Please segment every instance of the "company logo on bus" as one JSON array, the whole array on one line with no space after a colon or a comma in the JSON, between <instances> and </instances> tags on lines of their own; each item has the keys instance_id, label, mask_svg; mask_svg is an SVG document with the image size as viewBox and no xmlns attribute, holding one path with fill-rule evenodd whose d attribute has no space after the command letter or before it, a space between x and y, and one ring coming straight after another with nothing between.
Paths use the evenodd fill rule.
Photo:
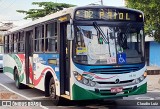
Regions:
<instances>
[{"instance_id":1,"label":"company logo on bus","mask_svg":"<svg viewBox=\"0 0 160 109\"><path fill-rule=\"evenodd\" d=\"M115 81L116 84L120 83L120 81L121 80L117 79Z\"/></svg>"}]
</instances>

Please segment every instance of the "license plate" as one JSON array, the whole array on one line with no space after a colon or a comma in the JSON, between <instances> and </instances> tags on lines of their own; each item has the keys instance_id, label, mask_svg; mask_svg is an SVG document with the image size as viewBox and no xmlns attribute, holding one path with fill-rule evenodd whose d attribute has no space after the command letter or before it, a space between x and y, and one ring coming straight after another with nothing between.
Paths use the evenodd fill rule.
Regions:
<instances>
[{"instance_id":1,"label":"license plate","mask_svg":"<svg viewBox=\"0 0 160 109\"><path fill-rule=\"evenodd\" d=\"M123 88L121 87L114 87L116 88L111 88L111 93L116 93L124 91L123 90Z\"/></svg>"}]
</instances>

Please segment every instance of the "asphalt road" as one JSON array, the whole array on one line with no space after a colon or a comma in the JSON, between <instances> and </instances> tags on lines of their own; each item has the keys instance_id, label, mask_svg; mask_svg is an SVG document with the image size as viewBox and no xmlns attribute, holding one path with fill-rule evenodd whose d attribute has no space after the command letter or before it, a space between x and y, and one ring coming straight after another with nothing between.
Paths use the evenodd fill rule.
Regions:
<instances>
[{"instance_id":1,"label":"asphalt road","mask_svg":"<svg viewBox=\"0 0 160 109\"><path fill-rule=\"evenodd\" d=\"M64 103L60 106L56 106L52 105L52 101L47 101L48 104L52 106L46 106L36 107L30 106L32 107L26 107L26 109L34 109L38 108L47 109L69 109L73 108L80 109L84 108L87 109L98 109L96 108L105 109L125 109L129 108L130 109L160 109L160 106L146 106L144 105L138 106L136 105L141 103L139 102L132 101L135 100L145 100L145 101L142 101L142 103L144 102L146 103L146 100L152 100L154 101L155 100L159 101L159 105L160 105L160 91L158 92L157 92L153 90L143 95L138 95L134 96L126 97L122 100L118 100L110 101L112 100L96 101L77 101L79 102L73 101L64 101ZM26 100L45 100L49 98L44 97L44 92L40 91L41 90L27 88L27 89L20 90L15 87L15 85L14 81L9 78L5 75L1 73L0 74L0 93L12 93L10 99ZM0 107L0 109L5 109L5 107ZM126 104L130 104L130 106L125 106ZM16 107L11 107L9 109L13 109ZM147 102L151 103L150 101ZM21 107L18 108L22 109ZM25 109L24 106L23 109Z\"/></svg>"}]
</instances>

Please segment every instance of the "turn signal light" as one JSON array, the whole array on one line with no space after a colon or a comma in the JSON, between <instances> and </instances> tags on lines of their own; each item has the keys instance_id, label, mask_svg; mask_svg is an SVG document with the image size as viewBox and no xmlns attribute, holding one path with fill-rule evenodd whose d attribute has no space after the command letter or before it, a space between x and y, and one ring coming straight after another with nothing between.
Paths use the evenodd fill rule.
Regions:
<instances>
[{"instance_id":1,"label":"turn signal light","mask_svg":"<svg viewBox=\"0 0 160 109\"><path fill-rule=\"evenodd\" d=\"M83 77L81 75L77 75L77 77L76 77L78 81L81 81Z\"/></svg>"},{"instance_id":2,"label":"turn signal light","mask_svg":"<svg viewBox=\"0 0 160 109\"><path fill-rule=\"evenodd\" d=\"M144 75L145 78L147 75L147 71L145 71L143 75Z\"/></svg>"}]
</instances>

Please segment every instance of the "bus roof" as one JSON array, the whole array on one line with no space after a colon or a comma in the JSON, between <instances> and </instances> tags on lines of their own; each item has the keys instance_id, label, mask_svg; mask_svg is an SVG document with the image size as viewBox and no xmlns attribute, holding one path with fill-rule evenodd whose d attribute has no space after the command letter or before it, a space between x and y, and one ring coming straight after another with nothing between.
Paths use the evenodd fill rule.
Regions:
<instances>
[{"instance_id":1,"label":"bus roof","mask_svg":"<svg viewBox=\"0 0 160 109\"><path fill-rule=\"evenodd\" d=\"M21 30L28 27L32 26L36 24L42 23L46 21L51 20L58 17L68 14L70 14L71 18L73 18L73 14L75 10L79 9L90 8L112 8L121 9L125 9L133 11L136 11L142 13L144 12L138 10L124 7L119 7L109 6L95 5L88 5L86 6L74 7L66 8L62 10L52 14L46 16L30 22L31 23L29 23L25 25L13 28L7 31L9 32L6 33L11 33L16 31Z\"/></svg>"},{"instance_id":2,"label":"bus roof","mask_svg":"<svg viewBox=\"0 0 160 109\"><path fill-rule=\"evenodd\" d=\"M10 32L15 32L15 31L23 29L34 25L37 24L50 20L51 20L58 17L68 14L70 14L72 18L72 14L75 7L70 7L72 8L66 8L62 10L52 14L46 16L35 20L30 22L31 23L25 24L26 25L16 27L9 30L7 31Z\"/></svg>"}]
</instances>

